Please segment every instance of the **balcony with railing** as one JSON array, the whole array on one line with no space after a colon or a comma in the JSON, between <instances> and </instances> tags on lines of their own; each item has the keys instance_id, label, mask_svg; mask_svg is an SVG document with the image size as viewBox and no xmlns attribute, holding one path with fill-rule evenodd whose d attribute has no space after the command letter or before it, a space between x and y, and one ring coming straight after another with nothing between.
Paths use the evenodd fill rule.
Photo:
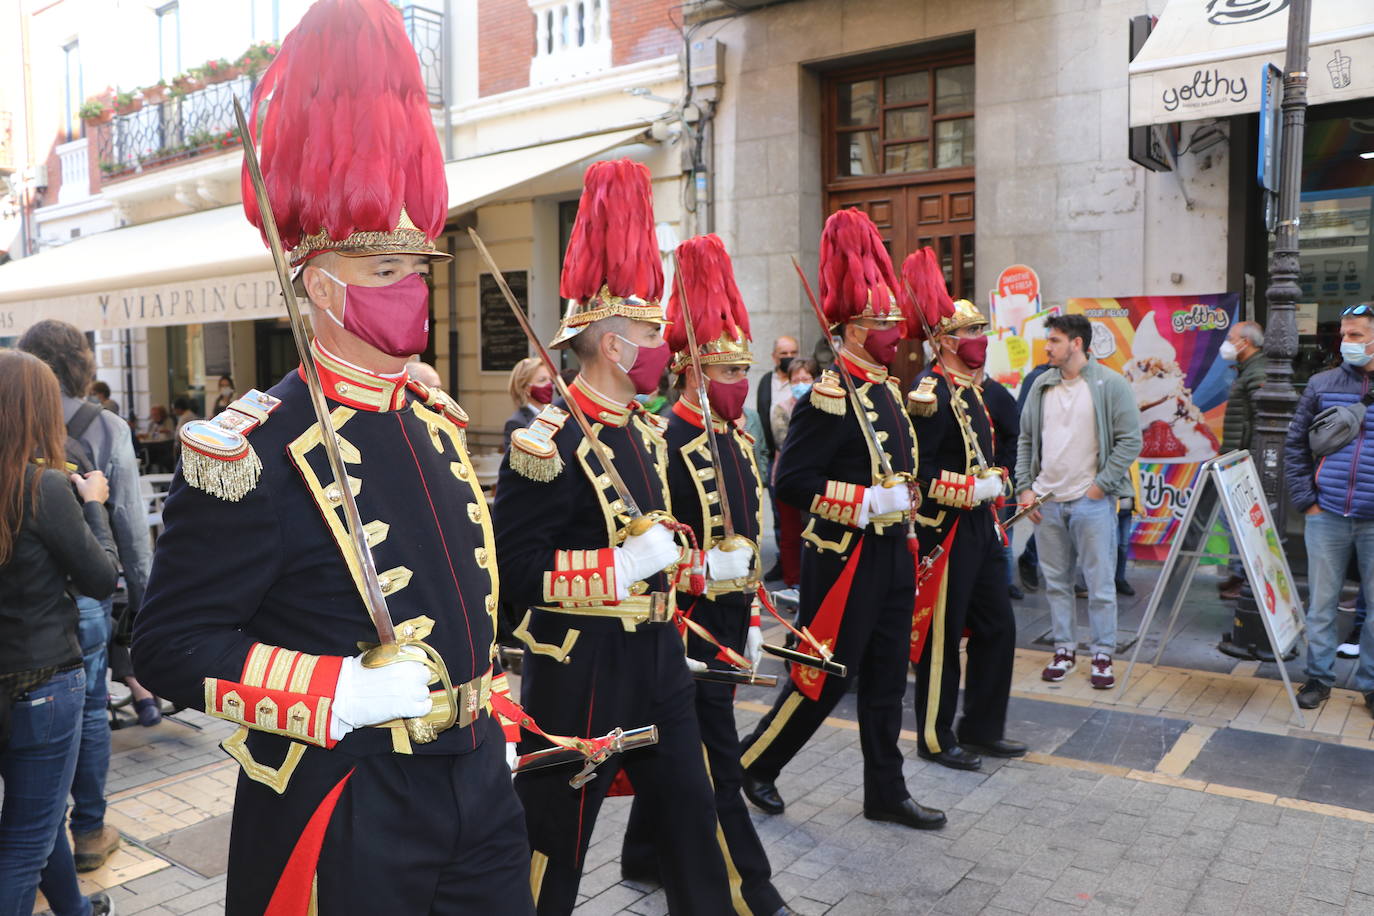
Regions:
<instances>
[{"instance_id":1,"label":"balcony with railing","mask_svg":"<svg viewBox=\"0 0 1374 916\"><path fill-rule=\"evenodd\" d=\"M529 0L529 6L536 19L536 50L531 62L530 85L544 85L608 69L611 65L611 38L608 9L610 0Z\"/></svg>"},{"instance_id":2,"label":"balcony with railing","mask_svg":"<svg viewBox=\"0 0 1374 916\"><path fill-rule=\"evenodd\" d=\"M445 101L444 84L444 69L445 65L443 13L423 7L412 5L404 8L402 12L405 29L419 60L421 72L430 105L434 107L442 107Z\"/></svg>"},{"instance_id":3,"label":"balcony with railing","mask_svg":"<svg viewBox=\"0 0 1374 916\"><path fill-rule=\"evenodd\" d=\"M132 176L149 169L237 147L240 143L235 125L234 102L235 98L247 109L250 105L255 77L239 76L232 79L182 94L176 94L154 104L143 103L137 110L119 115L93 132L97 139L97 159L105 182Z\"/></svg>"},{"instance_id":4,"label":"balcony with railing","mask_svg":"<svg viewBox=\"0 0 1374 916\"><path fill-rule=\"evenodd\" d=\"M57 203L62 204L76 203L91 197L91 183L89 146L88 139L84 137L73 141L57 145L55 151L59 161L61 174Z\"/></svg>"}]
</instances>

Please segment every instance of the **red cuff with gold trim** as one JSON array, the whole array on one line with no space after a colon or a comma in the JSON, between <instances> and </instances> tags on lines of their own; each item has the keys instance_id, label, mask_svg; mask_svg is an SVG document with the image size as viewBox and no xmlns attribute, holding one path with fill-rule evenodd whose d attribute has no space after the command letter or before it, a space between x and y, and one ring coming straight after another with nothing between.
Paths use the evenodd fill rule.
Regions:
<instances>
[{"instance_id":1,"label":"red cuff with gold trim","mask_svg":"<svg viewBox=\"0 0 1374 916\"><path fill-rule=\"evenodd\" d=\"M976 478L971 475L959 474L944 470L938 479L931 482L929 489L929 496L942 505L957 508L971 508L974 504L974 487Z\"/></svg>"},{"instance_id":2,"label":"red cuff with gold trim","mask_svg":"<svg viewBox=\"0 0 1374 916\"><path fill-rule=\"evenodd\" d=\"M554 570L544 572L543 599L548 604L609 604L618 602L615 573L614 548L587 550L556 550Z\"/></svg>"},{"instance_id":3,"label":"red cuff with gold trim","mask_svg":"<svg viewBox=\"0 0 1374 916\"><path fill-rule=\"evenodd\" d=\"M858 528L858 520L863 503L866 487L852 483L831 480L827 482L823 493L814 497L809 512L826 520Z\"/></svg>"},{"instance_id":4,"label":"red cuff with gold trim","mask_svg":"<svg viewBox=\"0 0 1374 916\"><path fill-rule=\"evenodd\" d=\"M280 735L330 749L338 742L329 735L330 713L343 658L338 656L317 656L258 643L250 651L239 682L207 677L204 683L206 713L257 730Z\"/></svg>"},{"instance_id":5,"label":"red cuff with gold trim","mask_svg":"<svg viewBox=\"0 0 1374 916\"><path fill-rule=\"evenodd\" d=\"M501 727L507 743L519 742L520 738L520 725L515 721L507 718L498 711L500 704L493 704L492 711ZM510 700L510 686L505 672L501 671L492 677L491 688L491 693Z\"/></svg>"}]
</instances>

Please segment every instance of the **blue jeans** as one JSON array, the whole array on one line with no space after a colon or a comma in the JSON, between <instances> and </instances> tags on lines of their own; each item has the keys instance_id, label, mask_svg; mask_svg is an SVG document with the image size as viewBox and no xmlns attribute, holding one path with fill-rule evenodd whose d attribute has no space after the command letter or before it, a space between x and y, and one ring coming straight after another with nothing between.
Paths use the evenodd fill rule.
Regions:
<instances>
[{"instance_id":1,"label":"blue jeans","mask_svg":"<svg viewBox=\"0 0 1374 916\"><path fill-rule=\"evenodd\" d=\"M1118 522L1114 498L1090 499L1085 496L1077 500L1045 503L1041 509L1043 518L1036 531L1039 560L1051 613L1052 635L1056 649L1076 650L1074 585L1076 574L1080 569L1088 589L1088 607L1092 652L1115 653L1117 614L1115 580Z\"/></svg>"},{"instance_id":2,"label":"blue jeans","mask_svg":"<svg viewBox=\"0 0 1374 916\"><path fill-rule=\"evenodd\" d=\"M112 600L98 600L79 595L76 600L79 613L78 636L83 653L86 682L86 692L82 720L80 745L71 791L73 803L71 818L72 833L81 834L100 830L104 824L105 806L105 788L111 753L111 735L108 714L108 645L112 628Z\"/></svg>"},{"instance_id":3,"label":"blue jeans","mask_svg":"<svg viewBox=\"0 0 1374 916\"><path fill-rule=\"evenodd\" d=\"M1130 539L1133 526L1133 514L1131 509L1117 509L1117 538L1116 561L1114 577L1116 581L1124 581L1126 577Z\"/></svg>"},{"instance_id":4,"label":"blue jeans","mask_svg":"<svg viewBox=\"0 0 1374 916\"><path fill-rule=\"evenodd\" d=\"M1313 515L1304 515L1310 591L1306 620L1308 648L1305 676L1328 686L1335 682L1334 664L1336 648L1341 640L1337 632L1337 604L1353 549L1362 580L1362 590L1367 603L1374 600L1374 520L1351 519L1323 511ZM1354 689L1364 692L1374 691L1374 626L1361 629L1359 659L1353 684Z\"/></svg>"},{"instance_id":5,"label":"blue jeans","mask_svg":"<svg viewBox=\"0 0 1374 916\"><path fill-rule=\"evenodd\" d=\"M0 916L31 916L36 893L40 885L55 916L89 916L91 906L79 890L72 853L65 832L66 801L75 769L85 691L85 671L78 668L60 673L14 702L11 714L11 733L8 745L0 755L0 775L4 788L3 806L0 810Z\"/></svg>"}]
</instances>

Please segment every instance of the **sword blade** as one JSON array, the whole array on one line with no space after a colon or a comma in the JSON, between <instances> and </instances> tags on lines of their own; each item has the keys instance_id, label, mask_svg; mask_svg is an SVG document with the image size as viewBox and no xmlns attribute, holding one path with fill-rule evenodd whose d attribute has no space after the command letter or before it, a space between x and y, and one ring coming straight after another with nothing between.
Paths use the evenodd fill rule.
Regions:
<instances>
[{"instance_id":1,"label":"sword blade","mask_svg":"<svg viewBox=\"0 0 1374 916\"><path fill-rule=\"evenodd\" d=\"M234 98L235 114L251 181L289 318L294 342L304 373L313 411L321 430L321 440L344 514L350 543L363 577L362 597L382 645L396 643L394 624L380 586L377 572L341 454L315 363L311 353L303 316L293 290L289 267L267 193L252 136L240 100Z\"/></svg>"}]
</instances>

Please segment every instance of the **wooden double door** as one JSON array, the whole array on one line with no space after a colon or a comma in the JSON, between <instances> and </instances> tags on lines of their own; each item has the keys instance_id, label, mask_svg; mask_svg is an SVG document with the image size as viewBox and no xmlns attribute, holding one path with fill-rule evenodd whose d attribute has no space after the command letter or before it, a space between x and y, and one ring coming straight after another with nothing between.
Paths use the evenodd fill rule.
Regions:
<instances>
[{"instance_id":1,"label":"wooden double door","mask_svg":"<svg viewBox=\"0 0 1374 916\"><path fill-rule=\"evenodd\" d=\"M879 229L900 279L901 264L908 254L922 247L934 248L952 296L977 301L974 288L975 227L974 214L974 180L968 179L829 191L827 198L827 215L844 208L856 207L865 211ZM924 366L919 342L903 341L893 371L901 380L905 391Z\"/></svg>"}]
</instances>

